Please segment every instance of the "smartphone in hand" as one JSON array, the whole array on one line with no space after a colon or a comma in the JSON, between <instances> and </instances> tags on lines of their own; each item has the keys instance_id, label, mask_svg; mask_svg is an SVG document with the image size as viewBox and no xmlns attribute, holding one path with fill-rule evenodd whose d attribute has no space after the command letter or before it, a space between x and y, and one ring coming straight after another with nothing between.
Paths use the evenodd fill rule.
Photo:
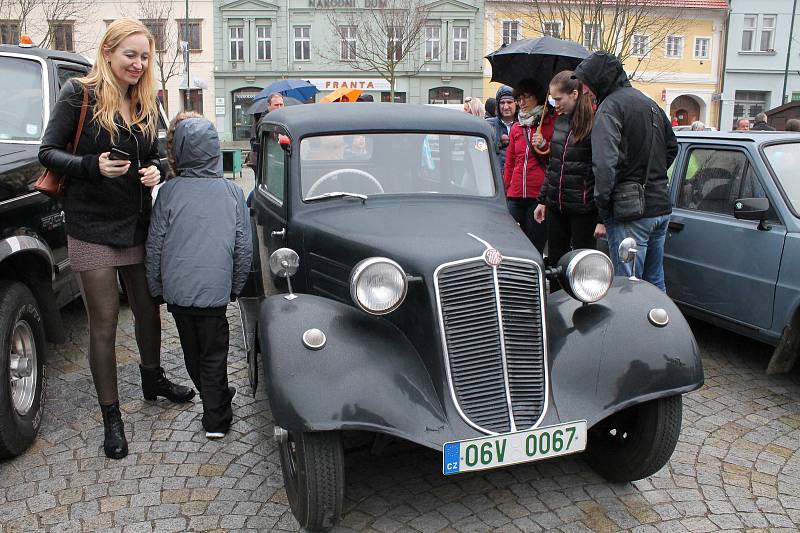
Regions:
<instances>
[{"instance_id":1,"label":"smartphone in hand","mask_svg":"<svg viewBox=\"0 0 800 533\"><path fill-rule=\"evenodd\" d=\"M115 147L111 147L109 154L109 160L131 161L131 156L127 152Z\"/></svg>"}]
</instances>

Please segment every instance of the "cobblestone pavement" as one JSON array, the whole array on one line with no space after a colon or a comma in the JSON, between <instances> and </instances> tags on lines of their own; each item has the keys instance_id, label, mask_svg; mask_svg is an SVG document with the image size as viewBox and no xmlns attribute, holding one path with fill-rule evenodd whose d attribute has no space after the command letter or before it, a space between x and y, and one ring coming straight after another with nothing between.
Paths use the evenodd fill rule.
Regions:
<instances>
[{"instance_id":1,"label":"cobblestone pavement","mask_svg":"<svg viewBox=\"0 0 800 533\"><path fill-rule=\"evenodd\" d=\"M685 397L683 435L668 467L646 480L630 484L609 484L594 474L578 456L492 471L445 478L440 475L441 455L412 445L391 445L380 457L358 450L347 456L346 511L341 529L376 531L640 531L796 531L800 520L800 372L781 377L766 377L763 371L770 352L768 347L693 321L704 356L706 387ZM131 453L124 461L106 460L101 449L102 424L86 359L86 317L78 301L64 310L70 337L65 345L52 346L47 369L47 407L38 441L24 456L0 464L0 533L31 530L66 531L114 530L119 531L298 530L286 501L276 447L272 440L272 418L262 389L254 400L250 394L236 308L228 309L233 329L229 376L242 392L235 399L235 421L231 434L222 441L207 441L200 429L201 404L178 405L141 400L135 343L129 310L123 307L117 339L122 404ZM164 312L163 362L169 373L188 384L176 331L169 314Z\"/></svg>"},{"instance_id":2,"label":"cobblestone pavement","mask_svg":"<svg viewBox=\"0 0 800 533\"><path fill-rule=\"evenodd\" d=\"M704 356L706 386L684 398L684 432L668 466L649 479L631 484L607 484L575 456L481 473L442 477L440 454L410 445L391 445L380 457L361 450L347 454L346 510L340 531L574 531L699 532L723 530L797 531L800 520L800 371L779 378L763 374L770 352L769 347L697 322L692 323ZM199 402L183 406L141 400L135 343L129 309L123 307L117 341L123 414L132 453L122 461L106 460L101 448L102 424L86 359L87 331L83 306L77 301L63 310L70 340L65 344L51 347L47 370L47 404L39 438L33 448L15 460L0 463L0 533L34 530L61 531L111 530L129 532L298 530L284 492L270 411L262 388L254 400L250 394L236 307L228 309L232 328L229 378L242 392L235 398L235 423L227 439L209 442L201 432ZM163 363L169 374L188 384L174 323L164 311Z\"/></svg>"}]
</instances>

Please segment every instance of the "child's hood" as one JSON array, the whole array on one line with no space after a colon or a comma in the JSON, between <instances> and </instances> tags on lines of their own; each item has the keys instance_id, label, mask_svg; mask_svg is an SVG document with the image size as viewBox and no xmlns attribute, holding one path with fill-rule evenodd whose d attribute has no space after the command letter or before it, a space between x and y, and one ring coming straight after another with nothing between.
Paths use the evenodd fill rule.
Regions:
<instances>
[{"instance_id":1,"label":"child's hood","mask_svg":"<svg viewBox=\"0 0 800 533\"><path fill-rule=\"evenodd\" d=\"M223 166L218 135L214 125L205 118L189 118L179 122L175 129L172 146L173 156L177 170L176 174L180 177L203 178L223 178Z\"/></svg>"}]
</instances>

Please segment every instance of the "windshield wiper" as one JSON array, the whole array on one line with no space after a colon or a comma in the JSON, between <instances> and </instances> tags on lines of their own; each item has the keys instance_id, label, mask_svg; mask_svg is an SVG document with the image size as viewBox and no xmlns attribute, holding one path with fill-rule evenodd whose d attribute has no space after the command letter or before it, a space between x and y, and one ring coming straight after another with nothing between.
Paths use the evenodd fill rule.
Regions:
<instances>
[{"instance_id":1,"label":"windshield wiper","mask_svg":"<svg viewBox=\"0 0 800 533\"><path fill-rule=\"evenodd\" d=\"M330 192L310 197L304 199L304 201L313 201L326 199L331 198L338 198L343 197L360 199L364 204L368 196L364 194L347 192L335 191L337 192Z\"/></svg>"}]
</instances>

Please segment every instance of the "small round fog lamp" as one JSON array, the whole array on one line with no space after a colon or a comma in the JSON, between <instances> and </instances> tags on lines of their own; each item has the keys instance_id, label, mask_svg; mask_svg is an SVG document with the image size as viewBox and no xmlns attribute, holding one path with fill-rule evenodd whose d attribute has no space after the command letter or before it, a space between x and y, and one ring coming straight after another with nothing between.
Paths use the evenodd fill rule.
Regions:
<instances>
[{"instance_id":1,"label":"small round fog lamp","mask_svg":"<svg viewBox=\"0 0 800 533\"><path fill-rule=\"evenodd\" d=\"M313 328L305 331L302 337L303 344L310 350L320 350L326 345L326 335L319 329Z\"/></svg>"}]
</instances>

